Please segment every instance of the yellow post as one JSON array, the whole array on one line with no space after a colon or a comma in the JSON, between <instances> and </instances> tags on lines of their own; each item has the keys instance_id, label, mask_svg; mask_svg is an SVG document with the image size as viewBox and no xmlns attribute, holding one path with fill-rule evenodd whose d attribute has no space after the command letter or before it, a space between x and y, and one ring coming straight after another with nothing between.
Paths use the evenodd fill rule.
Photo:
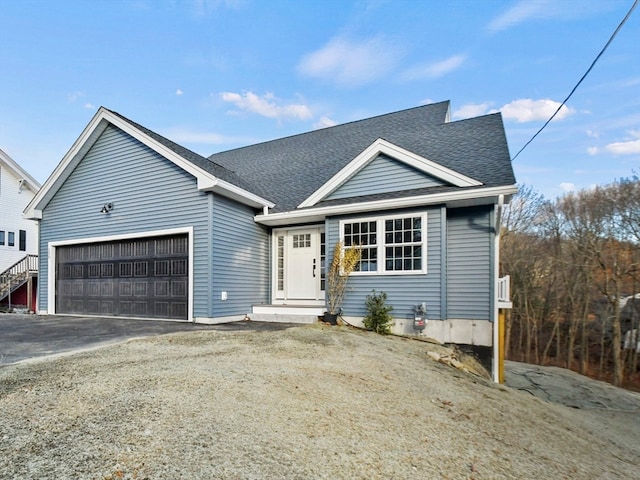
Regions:
<instances>
[{"instance_id":1,"label":"yellow post","mask_svg":"<svg viewBox=\"0 0 640 480\"><path fill-rule=\"evenodd\" d=\"M504 367L505 335L505 309L500 309L498 316L498 350L498 380L500 384L504 384Z\"/></svg>"}]
</instances>

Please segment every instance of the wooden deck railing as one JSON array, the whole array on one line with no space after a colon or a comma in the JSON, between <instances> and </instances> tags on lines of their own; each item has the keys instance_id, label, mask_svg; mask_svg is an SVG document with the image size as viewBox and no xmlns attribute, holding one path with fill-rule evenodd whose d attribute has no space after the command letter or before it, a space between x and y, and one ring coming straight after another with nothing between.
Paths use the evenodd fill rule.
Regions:
<instances>
[{"instance_id":1,"label":"wooden deck railing","mask_svg":"<svg viewBox=\"0 0 640 480\"><path fill-rule=\"evenodd\" d=\"M0 300L4 299L12 292L21 286L38 273L38 256L29 254L24 257L1 273L0 274Z\"/></svg>"}]
</instances>

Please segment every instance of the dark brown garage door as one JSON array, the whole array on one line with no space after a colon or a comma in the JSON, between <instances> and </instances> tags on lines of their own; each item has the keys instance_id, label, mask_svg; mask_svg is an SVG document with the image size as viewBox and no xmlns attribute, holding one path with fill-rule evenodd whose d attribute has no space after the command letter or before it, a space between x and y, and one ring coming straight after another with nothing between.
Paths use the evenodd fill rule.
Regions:
<instances>
[{"instance_id":1,"label":"dark brown garage door","mask_svg":"<svg viewBox=\"0 0 640 480\"><path fill-rule=\"evenodd\" d=\"M168 236L57 247L56 255L56 312L60 314L73 314L175 319L188 319L189 263L187 235Z\"/></svg>"}]
</instances>

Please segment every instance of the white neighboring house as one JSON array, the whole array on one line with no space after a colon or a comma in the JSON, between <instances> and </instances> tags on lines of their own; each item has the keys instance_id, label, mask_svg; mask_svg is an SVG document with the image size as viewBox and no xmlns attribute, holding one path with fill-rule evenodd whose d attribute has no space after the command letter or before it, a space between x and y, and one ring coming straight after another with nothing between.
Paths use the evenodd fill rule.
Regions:
<instances>
[{"instance_id":1,"label":"white neighboring house","mask_svg":"<svg viewBox=\"0 0 640 480\"><path fill-rule=\"evenodd\" d=\"M40 187L39 183L13 160L10 156L0 149L0 274L8 268L29 254L38 255L38 226L37 222L23 218L22 212L30 202Z\"/></svg>"}]
</instances>

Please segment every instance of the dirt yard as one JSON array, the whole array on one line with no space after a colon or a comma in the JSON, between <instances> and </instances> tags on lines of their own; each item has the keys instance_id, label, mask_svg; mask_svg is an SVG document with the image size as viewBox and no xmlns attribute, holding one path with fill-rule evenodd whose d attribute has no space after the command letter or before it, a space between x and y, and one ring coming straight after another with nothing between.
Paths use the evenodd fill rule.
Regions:
<instances>
[{"instance_id":1,"label":"dirt yard","mask_svg":"<svg viewBox=\"0 0 640 480\"><path fill-rule=\"evenodd\" d=\"M625 396L629 402L627 410L570 407L538 398L522 390L493 384L481 377L435 362L426 352L443 348L432 344L337 327L314 325L276 332L238 333L208 331L172 334L134 341L74 355L0 367L0 478L43 479L416 479L495 479L506 478L600 479L637 478L640 467L640 396Z\"/></svg>"}]
</instances>

